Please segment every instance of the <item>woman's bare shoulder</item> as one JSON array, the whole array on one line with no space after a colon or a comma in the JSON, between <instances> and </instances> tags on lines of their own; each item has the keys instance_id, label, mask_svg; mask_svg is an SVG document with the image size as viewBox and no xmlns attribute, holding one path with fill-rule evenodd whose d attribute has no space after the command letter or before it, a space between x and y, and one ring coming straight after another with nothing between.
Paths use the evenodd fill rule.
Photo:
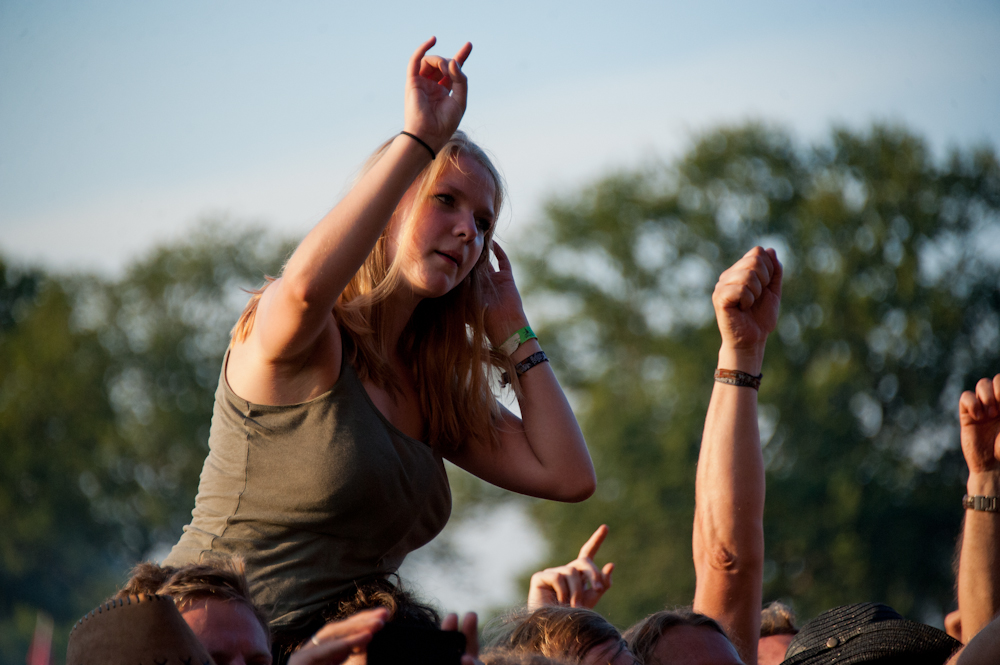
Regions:
<instances>
[{"instance_id":1,"label":"woman's bare shoulder","mask_svg":"<svg viewBox=\"0 0 1000 665\"><path fill-rule=\"evenodd\" d=\"M242 341L232 343L224 372L229 387L237 396L251 403L266 405L290 405L308 401L330 390L340 377L343 344L338 326L331 313L330 324L325 327L307 353L292 361L276 361L268 359L257 338L252 332Z\"/></svg>"}]
</instances>

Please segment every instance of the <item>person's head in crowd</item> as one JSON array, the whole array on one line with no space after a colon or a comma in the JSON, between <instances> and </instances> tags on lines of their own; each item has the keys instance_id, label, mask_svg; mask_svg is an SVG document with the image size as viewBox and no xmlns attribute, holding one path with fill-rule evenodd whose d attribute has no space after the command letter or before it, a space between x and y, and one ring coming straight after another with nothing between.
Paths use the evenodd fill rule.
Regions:
<instances>
[{"instance_id":1,"label":"person's head in crowd","mask_svg":"<svg viewBox=\"0 0 1000 665\"><path fill-rule=\"evenodd\" d=\"M138 594L159 594L172 598L183 619L206 648L217 665L271 665L270 634L266 618L250 599L243 563L241 559L219 557L205 564L193 564L180 567L163 567L151 562L140 563L132 570L130 579L114 598L119 599Z\"/></svg>"},{"instance_id":2,"label":"person's head in crowd","mask_svg":"<svg viewBox=\"0 0 1000 665\"><path fill-rule=\"evenodd\" d=\"M484 665L571 665L568 661L543 655L536 652L502 648L492 648L481 654L479 661Z\"/></svg>"},{"instance_id":3,"label":"person's head in crowd","mask_svg":"<svg viewBox=\"0 0 1000 665\"><path fill-rule=\"evenodd\" d=\"M324 622L342 620L366 609L384 608L389 611L389 622L404 623L432 627L441 626L441 616L434 608L421 602L403 586L398 578L379 577L357 582L353 591L344 595L323 612Z\"/></svg>"},{"instance_id":4,"label":"person's head in crowd","mask_svg":"<svg viewBox=\"0 0 1000 665\"><path fill-rule=\"evenodd\" d=\"M624 635L630 649L637 659L645 665L744 665L735 648L723 629L714 619L688 609L658 611L629 628Z\"/></svg>"},{"instance_id":5,"label":"person's head in crowd","mask_svg":"<svg viewBox=\"0 0 1000 665\"><path fill-rule=\"evenodd\" d=\"M501 634L491 642L491 648L520 652L537 653L551 659L567 660L585 665L634 665L635 659L618 629L599 614L590 609L555 606L544 606L533 611L518 613L505 618Z\"/></svg>"},{"instance_id":6,"label":"person's head in crowd","mask_svg":"<svg viewBox=\"0 0 1000 665\"><path fill-rule=\"evenodd\" d=\"M403 586L397 576L371 578L357 581L354 588L342 594L331 602L300 630L288 635L288 639L276 651L282 651L282 659L297 650L307 647L315 635L327 625L333 622L343 622L367 610L382 608L387 610L384 622L437 630L442 624L440 615L434 608L421 602ZM365 665L367 661L367 651L359 650L347 658L345 665Z\"/></svg>"},{"instance_id":7,"label":"person's head in crowd","mask_svg":"<svg viewBox=\"0 0 1000 665\"><path fill-rule=\"evenodd\" d=\"M760 638L758 642L758 665L779 665L784 659L788 646L798 631L794 613L790 607L778 601L774 601L761 611L761 621Z\"/></svg>"},{"instance_id":8,"label":"person's head in crowd","mask_svg":"<svg viewBox=\"0 0 1000 665\"><path fill-rule=\"evenodd\" d=\"M940 630L926 625L905 619L889 606L875 603L862 603L830 609L804 625L789 645L784 665L851 665L862 662L868 665L943 665L955 651L961 647L961 643Z\"/></svg>"},{"instance_id":9,"label":"person's head in crowd","mask_svg":"<svg viewBox=\"0 0 1000 665\"><path fill-rule=\"evenodd\" d=\"M71 665L134 665L138 663L155 663L159 665L201 665L213 662L206 649L182 618L175 604L167 596L141 595L128 595L108 601L78 621L70 633L65 661Z\"/></svg>"}]
</instances>

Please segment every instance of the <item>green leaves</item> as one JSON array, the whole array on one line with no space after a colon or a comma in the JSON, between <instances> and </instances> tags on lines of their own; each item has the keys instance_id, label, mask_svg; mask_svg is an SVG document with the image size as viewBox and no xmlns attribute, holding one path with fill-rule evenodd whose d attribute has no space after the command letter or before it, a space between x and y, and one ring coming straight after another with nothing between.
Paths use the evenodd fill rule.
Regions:
<instances>
[{"instance_id":1,"label":"green leaves","mask_svg":"<svg viewBox=\"0 0 1000 665\"><path fill-rule=\"evenodd\" d=\"M955 499L963 489L955 416L959 392L995 369L1000 358L1000 168L992 151L956 151L944 164L935 163L920 139L898 127L876 126L864 134L838 128L824 144L806 150L778 128L754 124L707 133L675 165L616 175L582 190L576 199L552 202L529 250L519 257L527 277L521 279L538 332L574 398L598 467L598 497L580 506L540 505L538 515L554 543L553 562L565 560L601 521L612 529L602 553L618 563L615 588L599 607L624 624L665 605L690 603L693 591L690 538L695 460L719 342L709 298L717 276L755 244L775 247L787 270L781 318L768 347L760 396L764 453L768 468L766 597L790 599L806 617L840 603L879 599L919 618L934 617L952 603L951 554L961 515Z\"/></svg>"},{"instance_id":2,"label":"green leaves","mask_svg":"<svg viewBox=\"0 0 1000 665\"><path fill-rule=\"evenodd\" d=\"M214 394L229 331L247 299L244 289L258 288L266 273L276 274L292 245L253 231L238 231L210 224L183 243L161 248L131 266L119 280L109 281L86 275L44 275L39 271L15 271L0 265L0 450L5 451L0 470L0 520L5 526L0 552L0 662L20 662L33 629L34 609L43 607L57 621L56 638L64 641L71 625L113 591L132 562L174 543L188 520L207 443Z\"/></svg>"}]
</instances>

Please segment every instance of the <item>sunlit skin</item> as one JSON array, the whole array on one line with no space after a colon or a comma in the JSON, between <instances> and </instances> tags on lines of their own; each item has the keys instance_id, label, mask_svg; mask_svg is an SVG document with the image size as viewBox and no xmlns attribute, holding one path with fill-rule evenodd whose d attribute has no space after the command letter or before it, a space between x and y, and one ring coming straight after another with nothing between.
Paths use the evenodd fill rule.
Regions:
<instances>
[{"instance_id":1,"label":"sunlit skin","mask_svg":"<svg viewBox=\"0 0 1000 665\"><path fill-rule=\"evenodd\" d=\"M272 661L266 633L250 608L242 602L205 599L193 603L185 607L181 612L183 618L207 650L217 665L270 665Z\"/></svg>"},{"instance_id":2,"label":"sunlit skin","mask_svg":"<svg viewBox=\"0 0 1000 665\"><path fill-rule=\"evenodd\" d=\"M417 187L412 186L402 200L401 208L417 207L413 216L405 222L394 220L390 223L388 253L391 262L399 253L403 277L409 289L408 296L415 299L439 297L446 294L468 276L482 254L487 231L491 228L495 215L493 207L495 188L488 171L475 159L460 156L457 164L445 167L422 201L413 201Z\"/></svg>"},{"instance_id":3,"label":"sunlit skin","mask_svg":"<svg viewBox=\"0 0 1000 665\"><path fill-rule=\"evenodd\" d=\"M651 662L645 665L744 665L732 643L718 631L706 626L674 626L665 631L656 644Z\"/></svg>"},{"instance_id":4,"label":"sunlit skin","mask_svg":"<svg viewBox=\"0 0 1000 665\"><path fill-rule=\"evenodd\" d=\"M784 661L788 646L794 637L792 634L782 634L763 637L758 641L758 665L778 665Z\"/></svg>"}]
</instances>

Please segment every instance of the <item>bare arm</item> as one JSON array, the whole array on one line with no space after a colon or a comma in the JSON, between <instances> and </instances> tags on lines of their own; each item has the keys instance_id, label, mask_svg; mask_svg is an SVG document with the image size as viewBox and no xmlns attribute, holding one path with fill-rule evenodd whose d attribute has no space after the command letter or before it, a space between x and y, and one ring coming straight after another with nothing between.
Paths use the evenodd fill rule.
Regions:
<instances>
[{"instance_id":1,"label":"bare arm","mask_svg":"<svg viewBox=\"0 0 1000 665\"><path fill-rule=\"evenodd\" d=\"M967 643L1000 613L1000 513L972 510L966 510L963 530L963 540L959 560L958 601L961 618L962 641ZM967 391L961 395L959 411L962 447L970 472L966 492L971 496L1000 496L1000 373L991 380L986 378L978 381L975 392Z\"/></svg>"},{"instance_id":2,"label":"bare arm","mask_svg":"<svg viewBox=\"0 0 1000 665\"><path fill-rule=\"evenodd\" d=\"M574 414L548 362L542 362L527 371L519 378L523 396L518 402L522 416L518 418L504 408L500 429L500 446L493 450L475 446L466 446L447 458L455 464L491 483L509 490L536 497L564 501L581 501L592 495L596 486L596 478L588 449ZM487 332L494 345L499 345L513 332L528 324L514 283L510 264L504 252L494 243L499 269L491 274L498 294L497 299L488 305ZM530 340L518 348L511 356L516 364L542 349L537 340Z\"/></svg>"},{"instance_id":3,"label":"bare arm","mask_svg":"<svg viewBox=\"0 0 1000 665\"><path fill-rule=\"evenodd\" d=\"M763 539L764 471L757 421L757 390L716 383L714 387L705 423L696 476L696 503L693 534L693 551L697 582L693 609L717 620L729 635L745 663L756 664L759 633L764 545ZM721 276L712 298L723 341L719 356L719 367L759 376L767 337L776 324L781 294L781 266L773 250L753 249Z\"/></svg>"},{"instance_id":4,"label":"bare arm","mask_svg":"<svg viewBox=\"0 0 1000 665\"><path fill-rule=\"evenodd\" d=\"M247 350L235 349L230 361L238 365L245 361L256 367L282 363L293 372L309 361L317 341L321 339L340 345L331 311L340 294L367 257L411 183L431 158L427 150L411 138L398 135L379 160L324 219L308 234L290 258L281 277L269 286L261 297L252 331L246 343ZM409 61L405 103L404 128L438 150L446 143L457 128L465 109L467 84L461 65L472 49L467 43L452 60L425 55L435 42L433 38L418 48Z\"/></svg>"},{"instance_id":5,"label":"bare arm","mask_svg":"<svg viewBox=\"0 0 1000 665\"><path fill-rule=\"evenodd\" d=\"M946 665L994 665L1000 661L1000 616L985 626L977 635L947 661Z\"/></svg>"}]
</instances>

